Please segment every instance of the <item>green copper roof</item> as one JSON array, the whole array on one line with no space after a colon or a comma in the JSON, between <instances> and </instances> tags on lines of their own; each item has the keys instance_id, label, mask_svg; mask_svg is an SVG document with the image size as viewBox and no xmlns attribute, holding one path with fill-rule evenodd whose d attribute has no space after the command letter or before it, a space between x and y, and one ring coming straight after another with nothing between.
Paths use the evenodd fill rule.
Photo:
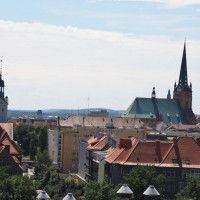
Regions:
<instances>
[{"instance_id":1,"label":"green copper roof","mask_svg":"<svg viewBox=\"0 0 200 200\"><path fill-rule=\"evenodd\" d=\"M148 119L149 118L156 119L160 118L164 123L168 124L172 123L173 124L179 124L179 123L183 124L187 124L187 123L185 119L184 114L177 100L173 99L163 99L157 98L154 100L151 98L136 98L132 104L131 104L127 110L122 116L122 117L133 118L144 118Z\"/></svg>"}]
</instances>

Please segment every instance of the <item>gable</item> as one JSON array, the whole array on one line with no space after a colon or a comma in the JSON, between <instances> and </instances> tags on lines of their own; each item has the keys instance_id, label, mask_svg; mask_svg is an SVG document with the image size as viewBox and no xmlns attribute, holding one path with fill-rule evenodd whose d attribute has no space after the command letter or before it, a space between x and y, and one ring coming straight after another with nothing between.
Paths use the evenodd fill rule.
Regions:
<instances>
[{"instance_id":1,"label":"gable","mask_svg":"<svg viewBox=\"0 0 200 200\"><path fill-rule=\"evenodd\" d=\"M200 147L195 140L191 137L181 137L177 140L175 139L173 145L169 151L166 155L161 164L161 166L169 166L180 167L178 166L186 167L197 166L197 164L200 168L200 156L199 158L200 152Z\"/></svg>"},{"instance_id":2,"label":"gable","mask_svg":"<svg viewBox=\"0 0 200 200\"><path fill-rule=\"evenodd\" d=\"M12 155L16 155L20 154L20 152L17 146L14 141L12 141L7 137L6 137L2 139L1 143L4 145L9 145L10 147L10 154Z\"/></svg>"}]
</instances>

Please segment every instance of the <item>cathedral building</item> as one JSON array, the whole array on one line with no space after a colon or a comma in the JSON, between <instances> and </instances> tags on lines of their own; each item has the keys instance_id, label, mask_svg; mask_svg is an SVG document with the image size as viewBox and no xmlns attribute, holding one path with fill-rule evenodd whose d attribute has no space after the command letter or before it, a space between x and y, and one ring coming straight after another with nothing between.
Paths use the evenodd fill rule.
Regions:
<instances>
[{"instance_id":1,"label":"cathedral building","mask_svg":"<svg viewBox=\"0 0 200 200\"><path fill-rule=\"evenodd\" d=\"M168 91L167 98L156 98L155 88L153 88L152 94L152 98L143 98L137 97L134 101L128 108L122 116L122 117L127 118L151 119L156 119L163 122L167 124L196 124L196 119L194 114L192 110L192 84L188 85L187 69L186 50L186 44L184 44L184 47L180 72L178 84L175 83L174 85L173 100L171 97L170 91Z\"/></svg>"},{"instance_id":2,"label":"cathedral building","mask_svg":"<svg viewBox=\"0 0 200 200\"><path fill-rule=\"evenodd\" d=\"M0 123L4 123L7 122L7 113L8 103L8 99L7 95L5 98L4 93L4 89L5 85L4 84L4 80L2 78L2 74L0 71Z\"/></svg>"}]
</instances>

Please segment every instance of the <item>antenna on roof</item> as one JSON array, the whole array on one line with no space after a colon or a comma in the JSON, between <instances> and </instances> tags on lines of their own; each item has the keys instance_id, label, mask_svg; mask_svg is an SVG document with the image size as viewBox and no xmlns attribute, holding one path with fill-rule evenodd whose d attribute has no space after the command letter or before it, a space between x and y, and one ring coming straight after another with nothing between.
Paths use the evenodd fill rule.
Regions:
<instances>
[{"instance_id":1,"label":"antenna on roof","mask_svg":"<svg viewBox=\"0 0 200 200\"><path fill-rule=\"evenodd\" d=\"M89 103L90 99L88 95L88 115L89 113Z\"/></svg>"}]
</instances>

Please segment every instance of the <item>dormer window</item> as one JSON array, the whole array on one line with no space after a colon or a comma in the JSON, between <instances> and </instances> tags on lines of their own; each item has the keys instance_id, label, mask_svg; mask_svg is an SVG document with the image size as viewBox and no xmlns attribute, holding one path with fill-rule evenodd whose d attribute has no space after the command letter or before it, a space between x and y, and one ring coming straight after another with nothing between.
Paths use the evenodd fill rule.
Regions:
<instances>
[{"instance_id":1,"label":"dormer window","mask_svg":"<svg viewBox=\"0 0 200 200\"><path fill-rule=\"evenodd\" d=\"M185 160L185 162L188 166L190 164L190 160Z\"/></svg>"},{"instance_id":2,"label":"dormer window","mask_svg":"<svg viewBox=\"0 0 200 200\"><path fill-rule=\"evenodd\" d=\"M178 163L178 159L172 159L172 163Z\"/></svg>"}]
</instances>

